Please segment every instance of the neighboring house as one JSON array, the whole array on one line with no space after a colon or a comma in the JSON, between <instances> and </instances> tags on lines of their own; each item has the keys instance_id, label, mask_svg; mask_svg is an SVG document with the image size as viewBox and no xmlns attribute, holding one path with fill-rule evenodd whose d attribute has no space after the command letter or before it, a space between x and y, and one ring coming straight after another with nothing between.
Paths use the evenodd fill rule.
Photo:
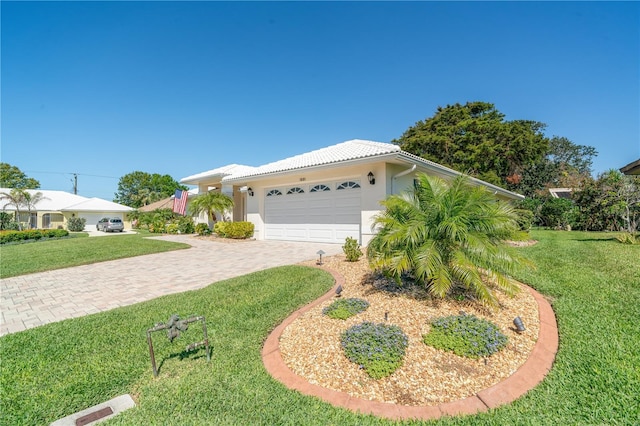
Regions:
<instances>
[{"instance_id":1,"label":"neighboring house","mask_svg":"<svg viewBox=\"0 0 640 426\"><path fill-rule=\"evenodd\" d=\"M41 228L45 229L62 227L66 229L68 219L72 217L86 218L85 230L94 229L97 222L104 217L116 217L126 221L126 213L133 210L129 207L99 198L88 198L62 191L48 190L27 190L31 195L39 192L43 195L43 199L33 206L30 214L25 207L20 207L20 222L27 223L33 228ZM4 198L0 203L2 211L15 212L17 207L9 204ZM7 188L0 188L0 192L10 193L11 189Z\"/></svg>"},{"instance_id":2,"label":"neighboring house","mask_svg":"<svg viewBox=\"0 0 640 426\"><path fill-rule=\"evenodd\" d=\"M628 175L640 175L640 159L637 160L621 168L620 170L623 174Z\"/></svg>"},{"instance_id":3,"label":"neighboring house","mask_svg":"<svg viewBox=\"0 0 640 426\"><path fill-rule=\"evenodd\" d=\"M160 209L173 209L174 200L175 196L173 195L163 199L149 204L141 207L138 210L142 212L151 212ZM187 212L188 210L188 206L191 199L197 195L197 189L193 189L189 191L187 202Z\"/></svg>"},{"instance_id":4,"label":"neighboring house","mask_svg":"<svg viewBox=\"0 0 640 426\"><path fill-rule=\"evenodd\" d=\"M570 188L549 188L550 195L554 198L558 198L571 199L572 189Z\"/></svg>"},{"instance_id":5,"label":"neighboring house","mask_svg":"<svg viewBox=\"0 0 640 426\"><path fill-rule=\"evenodd\" d=\"M347 237L353 237L365 246L376 232L372 229L373 217L382 210L380 202L389 195L399 193L413 186L416 173L421 172L446 178L458 177L458 172L401 150L397 145L363 140L352 140L257 167L244 166L235 164L207 171L180 179L182 184L197 185L200 193L212 190L221 191L233 197L235 205L232 220L237 221L247 220L255 224L255 239L343 243ZM472 183L488 187L498 198L508 200L520 200L523 196L473 178Z\"/></svg>"}]
</instances>

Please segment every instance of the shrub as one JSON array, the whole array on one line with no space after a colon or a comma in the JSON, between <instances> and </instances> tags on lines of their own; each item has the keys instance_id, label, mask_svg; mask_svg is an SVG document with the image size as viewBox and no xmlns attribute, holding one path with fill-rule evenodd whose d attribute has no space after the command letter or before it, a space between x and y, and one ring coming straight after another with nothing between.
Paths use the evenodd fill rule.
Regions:
<instances>
[{"instance_id":1,"label":"shrub","mask_svg":"<svg viewBox=\"0 0 640 426\"><path fill-rule=\"evenodd\" d=\"M341 336L341 344L345 352L346 357L351 361L361 366L369 376L375 379L380 379L390 375L401 365L408 343L408 338L397 325L376 324L369 322L364 322L347 329Z\"/></svg>"},{"instance_id":2,"label":"shrub","mask_svg":"<svg viewBox=\"0 0 640 426\"><path fill-rule=\"evenodd\" d=\"M36 229L31 230L17 231L3 231L0 235L0 244L24 241L36 241L41 239L56 238L64 237L69 235L69 232L65 230L51 229L46 229L42 230Z\"/></svg>"},{"instance_id":3,"label":"shrub","mask_svg":"<svg viewBox=\"0 0 640 426\"><path fill-rule=\"evenodd\" d=\"M435 348L453 352L458 355L473 358L487 357L501 350L507 344L507 337L500 331L496 325L486 320L478 318L473 315L459 315L438 318L431 323L432 328L431 331L423 336L424 343Z\"/></svg>"},{"instance_id":4,"label":"shrub","mask_svg":"<svg viewBox=\"0 0 640 426\"><path fill-rule=\"evenodd\" d=\"M516 221L520 231L530 231L532 227L534 219L534 215L533 211L525 209L516 209L515 211L517 215Z\"/></svg>"},{"instance_id":5,"label":"shrub","mask_svg":"<svg viewBox=\"0 0 640 426\"><path fill-rule=\"evenodd\" d=\"M5 212L0 212L0 230L19 230L19 224L14 220L14 216L12 214Z\"/></svg>"},{"instance_id":6,"label":"shrub","mask_svg":"<svg viewBox=\"0 0 640 426\"><path fill-rule=\"evenodd\" d=\"M170 223L165 226L165 232L171 234L178 234L179 228L179 224L177 223Z\"/></svg>"},{"instance_id":7,"label":"shrub","mask_svg":"<svg viewBox=\"0 0 640 426\"><path fill-rule=\"evenodd\" d=\"M178 220L178 229L179 233L184 234L192 234L195 232L195 228L193 220L193 218L189 216L184 216L186 217L180 217Z\"/></svg>"},{"instance_id":8,"label":"shrub","mask_svg":"<svg viewBox=\"0 0 640 426\"><path fill-rule=\"evenodd\" d=\"M616 238L620 243L629 245L640 244L640 239L639 239L631 233L626 232L616 236Z\"/></svg>"},{"instance_id":9,"label":"shrub","mask_svg":"<svg viewBox=\"0 0 640 426\"><path fill-rule=\"evenodd\" d=\"M369 307L369 303L363 299L353 298L346 299L339 299L323 309L323 314L335 319L340 319L344 320L364 311Z\"/></svg>"},{"instance_id":10,"label":"shrub","mask_svg":"<svg viewBox=\"0 0 640 426\"><path fill-rule=\"evenodd\" d=\"M198 235L203 236L210 235L212 232L207 223L198 223L195 227L195 231Z\"/></svg>"},{"instance_id":11,"label":"shrub","mask_svg":"<svg viewBox=\"0 0 640 426\"><path fill-rule=\"evenodd\" d=\"M86 222L86 218L73 217L68 219L67 228L69 231L74 232L80 232L84 230L85 228Z\"/></svg>"},{"instance_id":12,"label":"shrub","mask_svg":"<svg viewBox=\"0 0 640 426\"><path fill-rule=\"evenodd\" d=\"M217 222L214 226L214 232L221 237L227 238L240 239L244 239L252 237L254 232L254 224L250 222Z\"/></svg>"},{"instance_id":13,"label":"shrub","mask_svg":"<svg viewBox=\"0 0 640 426\"><path fill-rule=\"evenodd\" d=\"M351 262L355 262L359 260L359 259L363 254L358 243L356 239L347 236L345 243L342 248L346 256L347 261Z\"/></svg>"}]
</instances>

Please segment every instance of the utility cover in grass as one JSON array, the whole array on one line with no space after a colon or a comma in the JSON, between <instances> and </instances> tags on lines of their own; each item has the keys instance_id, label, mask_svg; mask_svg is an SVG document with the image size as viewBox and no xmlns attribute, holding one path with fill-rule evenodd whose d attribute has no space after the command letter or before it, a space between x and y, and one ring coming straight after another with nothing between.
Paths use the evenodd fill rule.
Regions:
<instances>
[{"instance_id":1,"label":"utility cover in grass","mask_svg":"<svg viewBox=\"0 0 640 426\"><path fill-rule=\"evenodd\" d=\"M391 375L396 369L400 367L408 344L408 339L399 326L394 325L376 324L369 322L364 322L347 329L341 336L341 343L347 358L362 367L368 375L375 379L380 379Z\"/></svg>"}]
</instances>

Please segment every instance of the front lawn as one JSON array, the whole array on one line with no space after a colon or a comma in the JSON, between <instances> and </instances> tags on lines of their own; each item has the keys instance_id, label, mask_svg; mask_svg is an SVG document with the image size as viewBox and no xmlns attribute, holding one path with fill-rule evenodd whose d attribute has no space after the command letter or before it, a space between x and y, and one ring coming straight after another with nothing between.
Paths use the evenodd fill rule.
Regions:
<instances>
[{"instance_id":1,"label":"front lawn","mask_svg":"<svg viewBox=\"0 0 640 426\"><path fill-rule=\"evenodd\" d=\"M42 326L0 338L0 408L2 424L45 424L123 393L131 393L139 404L106 424L141 425L245 425L372 425L393 424L386 420L355 414L285 388L266 373L259 354L266 335L293 310L327 291L333 283L329 275L318 269L290 265L216 283L204 289L165 297L103 313ZM559 321L560 347L553 370L540 385L512 404L474 416L442 419L435 422L405 422L401 424L484 425L521 424L632 425L640 418L638 391L640 387L640 247L620 244L607 234L535 231L539 244L520 250L537 264L538 268L519 277L550 298ZM161 332L153 334L160 374L156 380L152 376L145 331L159 321L166 321L173 312L185 317L192 314L206 315L213 350L210 364L200 351L188 356L181 352L186 345L202 338L196 322L172 345Z\"/></svg>"},{"instance_id":2,"label":"front lawn","mask_svg":"<svg viewBox=\"0 0 640 426\"><path fill-rule=\"evenodd\" d=\"M187 244L144 238L139 235L124 235L120 236L111 236L87 238L79 237L19 244L4 245L0 246L0 278L5 278L20 275L93 263L185 248L190 248Z\"/></svg>"}]
</instances>

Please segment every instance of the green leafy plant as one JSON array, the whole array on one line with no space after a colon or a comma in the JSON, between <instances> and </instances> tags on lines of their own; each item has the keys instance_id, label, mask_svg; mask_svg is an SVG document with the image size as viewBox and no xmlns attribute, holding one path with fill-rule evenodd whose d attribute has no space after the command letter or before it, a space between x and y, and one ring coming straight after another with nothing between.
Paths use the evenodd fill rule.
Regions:
<instances>
[{"instance_id":1,"label":"green leafy plant","mask_svg":"<svg viewBox=\"0 0 640 426\"><path fill-rule=\"evenodd\" d=\"M386 210L375 217L375 224L380 230L368 245L367 254L371 267L390 276L400 283L404 274L415 278L416 282L423 285L436 297L446 297L457 287L463 287L474 293L481 302L495 307L499 305L489 282L510 294L515 294L520 288L512 279L520 265L529 263L525 258L507 247L505 243L518 228L517 215L512 206L498 200L485 188L471 185L468 177L461 176L450 182L437 177L419 173L413 190L397 195L392 195L382 202Z\"/></svg>"},{"instance_id":2,"label":"green leafy plant","mask_svg":"<svg viewBox=\"0 0 640 426\"><path fill-rule=\"evenodd\" d=\"M33 230L15 231L4 231L0 233L0 244L19 242L24 241L34 241L65 237L69 235L68 230L58 229L46 229L42 230L38 229L31 229Z\"/></svg>"},{"instance_id":3,"label":"green leafy plant","mask_svg":"<svg viewBox=\"0 0 640 426\"><path fill-rule=\"evenodd\" d=\"M214 232L219 236L225 238L240 239L244 239L252 237L254 233L254 224L250 222L217 222L214 226Z\"/></svg>"},{"instance_id":4,"label":"green leafy plant","mask_svg":"<svg viewBox=\"0 0 640 426\"><path fill-rule=\"evenodd\" d=\"M80 232L84 230L86 223L86 218L72 217L68 219L67 228L69 231L74 232Z\"/></svg>"},{"instance_id":5,"label":"green leafy plant","mask_svg":"<svg viewBox=\"0 0 640 426\"><path fill-rule=\"evenodd\" d=\"M376 324L369 322L363 322L344 331L341 336L341 344L345 352L346 357L351 361L361 366L369 376L375 379L380 379L391 375L402 363L408 343L408 338L397 325Z\"/></svg>"},{"instance_id":6,"label":"green leafy plant","mask_svg":"<svg viewBox=\"0 0 640 426\"><path fill-rule=\"evenodd\" d=\"M344 253L345 253L347 261L351 262L355 262L359 260L359 259L363 254L361 248L360 250L360 245L357 240L351 237L347 237L345 243L342 247Z\"/></svg>"},{"instance_id":7,"label":"green leafy plant","mask_svg":"<svg viewBox=\"0 0 640 426\"><path fill-rule=\"evenodd\" d=\"M323 309L323 314L335 319L340 319L344 320L364 311L369 307L369 303L365 300L357 298L349 298L345 299L339 299Z\"/></svg>"},{"instance_id":8,"label":"green leafy plant","mask_svg":"<svg viewBox=\"0 0 640 426\"><path fill-rule=\"evenodd\" d=\"M189 216L183 216L185 217L180 217L177 222L178 222L178 229L179 233L184 234L193 234L195 231L195 226L193 220L193 218Z\"/></svg>"},{"instance_id":9,"label":"green leafy plant","mask_svg":"<svg viewBox=\"0 0 640 426\"><path fill-rule=\"evenodd\" d=\"M458 355L471 358L488 357L502 349L506 344L508 339L493 323L472 315L459 315L438 318L431 323L432 330L423 336L424 343L435 348L453 352Z\"/></svg>"},{"instance_id":10,"label":"green leafy plant","mask_svg":"<svg viewBox=\"0 0 640 426\"><path fill-rule=\"evenodd\" d=\"M195 231L198 235L203 236L210 235L212 232L207 223L199 223L195 225Z\"/></svg>"},{"instance_id":11,"label":"green leafy plant","mask_svg":"<svg viewBox=\"0 0 640 426\"><path fill-rule=\"evenodd\" d=\"M616 236L616 238L620 243L629 245L640 244L640 241L634 234L626 232Z\"/></svg>"}]
</instances>

